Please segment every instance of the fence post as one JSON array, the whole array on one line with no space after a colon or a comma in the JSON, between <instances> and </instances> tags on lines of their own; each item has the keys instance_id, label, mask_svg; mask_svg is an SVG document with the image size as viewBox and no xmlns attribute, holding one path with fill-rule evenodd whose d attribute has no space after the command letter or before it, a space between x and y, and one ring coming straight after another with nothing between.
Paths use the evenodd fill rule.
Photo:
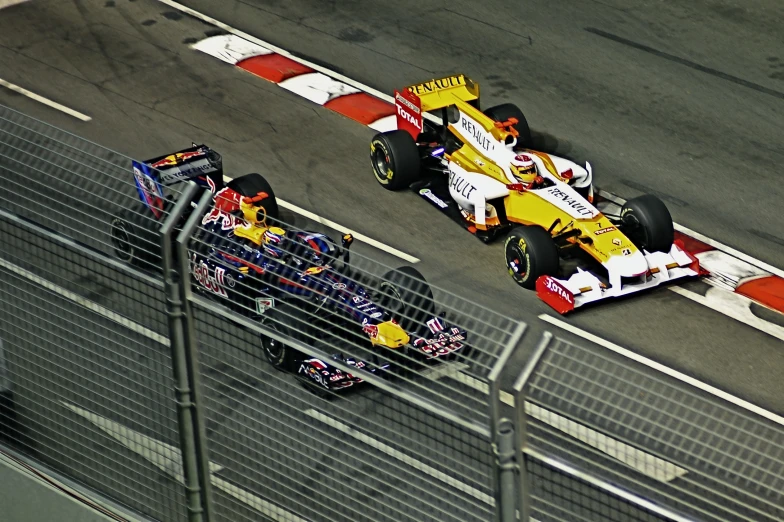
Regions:
<instances>
[{"instance_id":1,"label":"fence post","mask_svg":"<svg viewBox=\"0 0 784 522\"><path fill-rule=\"evenodd\" d=\"M189 383L187 363L185 355L185 331L183 305L180 288L181 284L179 272L174 268L172 237L174 229L197 192L198 187L194 182L189 182L171 212L165 219L160 229L161 236L162 260L166 298L173 372L180 438L180 449L182 456L183 479L185 488L189 522L208 522L204 515L196 449L192 413L191 387Z\"/></svg>"},{"instance_id":2,"label":"fence post","mask_svg":"<svg viewBox=\"0 0 784 522\"><path fill-rule=\"evenodd\" d=\"M519 472L519 494L517 500L521 522L530 522L530 483L528 477L525 458L525 451L527 447L528 439L525 386L539 363L553 337L550 332L545 332L535 350L521 371L513 386L516 424L516 436L513 442L515 446L515 459L517 463Z\"/></svg>"},{"instance_id":3,"label":"fence post","mask_svg":"<svg viewBox=\"0 0 784 522\"><path fill-rule=\"evenodd\" d=\"M505 488L504 480L511 480L513 485L515 478L514 474L505 474L501 459L501 442L498 437L501 432L500 403L500 377L508 361L519 344L526 330L526 324L520 322L510 337L498 359L493 366L488 376L488 401L490 416L490 431L492 439L492 445L495 456L495 468L491 478L496 504L496 519L500 522L509 522L514 519L504 519L505 506L504 502L509 500L502 495ZM512 512L514 516L514 496L512 496ZM514 461L510 464L514 467Z\"/></svg>"},{"instance_id":4,"label":"fence post","mask_svg":"<svg viewBox=\"0 0 784 522\"><path fill-rule=\"evenodd\" d=\"M519 466L516 461L515 444L515 430L512 421L504 417L499 423L496 435L497 445L497 455L499 482L500 514L501 522L515 522L517 518L517 503L516 498L517 494L516 479Z\"/></svg>"},{"instance_id":5,"label":"fence post","mask_svg":"<svg viewBox=\"0 0 784 522\"><path fill-rule=\"evenodd\" d=\"M212 520L212 513L211 476L204 410L204 402L202 396L201 374L198 359L198 353L191 302L190 263L188 252L189 241L206 210L213 198L211 192L205 191L202 195L197 205L183 226L176 240L179 272L181 276L181 295L185 320L185 355L192 397L193 407L192 416L194 424L198 471L201 482L202 504L205 514L205 522Z\"/></svg>"}]
</instances>

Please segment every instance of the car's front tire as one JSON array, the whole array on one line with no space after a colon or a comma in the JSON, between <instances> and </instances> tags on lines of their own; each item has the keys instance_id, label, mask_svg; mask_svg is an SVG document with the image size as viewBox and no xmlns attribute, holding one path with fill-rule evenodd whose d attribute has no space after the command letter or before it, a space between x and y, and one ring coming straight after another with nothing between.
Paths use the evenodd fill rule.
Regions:
<instances>
[{"instance_id":1,"label":"car's front tire","mask_svg":"<svg viewBox=\"0 0 784 522\"><path fill-rule=\"evenodd\" d=\"M674 239L674 227L672 218L665 204L658 197L651 195L643 195L625 202L621 210L622 230L636 246L649 252L670 252Z\"/></svg>"},{"instance_id":2,"label":"car's front tire","mask_svg":"<svg viewBox=\"0 0 784 522\"><path fill-rule=\"evenodd\" d=\"M394 191L407 188L413 183L419 179L421 168L421 163L419 151L415 141L407 131L397 130L376 134L371 141L370 150L370 157L375 178L384 188Z\"/></svg>"},{"instance_id":3,"label":"car's front tire","mask_svg":"<svg viewBox=\"0 0 784 522\"><path fill-rule=\"evenodd\" d=\"M518 226L511 230L504 243L504 249L507 269L515 282L526 289L535 289L536 281L541 275L556 275L559 269L560 261L558 249L550 234L543 228L536 226Z\"/></svg>"}]
</instances>

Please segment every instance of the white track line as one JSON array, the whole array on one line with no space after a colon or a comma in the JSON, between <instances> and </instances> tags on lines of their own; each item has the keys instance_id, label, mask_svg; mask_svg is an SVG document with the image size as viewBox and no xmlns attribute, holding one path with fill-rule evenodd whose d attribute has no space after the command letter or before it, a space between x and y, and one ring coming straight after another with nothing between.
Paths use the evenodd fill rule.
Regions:
<instances>
[{"instance_id":1,"label":"white track line","mask_svg":"<svg viewBox=\"0 0 784 522\"><path fill-rule=\"evenodd\" d=\"M421 260L417 258L365 235L349 229L335 222L325 218L291 203L277 198L279 205L301 215L319 223L344 233L351 233L355 239L362 241L378 249L405 260L413 264L417 263Z\"/></svg>"},{"instance_id":2,"label":"white track line","mask_svg":"<svg viewBox=\"0 0 784 522\"><path fill-rule=\"evenodd\" d=\"M744 296L725 289L719 286L710 287L704 296L681 287L671 286L670 290L701 305L712 309L744 324L784 341L784 327L765 320L753 314L750 307L754 301Z\"/></svg>"},{"instance_id":3,"label":"white track line","mask_svg":"<svg viewBox=\"0 0 784 522\"><path fill-rule=\"evenodd\" d=\"M468 494L490 505L494 505L495 501L492 496L486 494L468 485L397 450L386 444L360 432L349 426L331 417L309 408L305 414L341 432L351 436L363 443L392 457L419 471L431 476L455 489Z\"/></svg>"},{"instance_id":4,"label":"white track line","mask_svg":"<svg viewBox=\"0 0 784 522\"><path fill-rule=\"evenodd\" d=\"M287 201L277 198L276 199L280 206L318 223L331 228L345 234L350 233L356 239L413 264L420 262L420 259L410 255L400 250L385 244L368 236L350 229L333 221L323 217ZM224 176L224 181L228 182L234 179L228 176Z\"/></svg>"},{"instance_id":5,"label":"white track line","mask_svg":"<svg viewBox=\"0 0 784 522\"><path fill-rule=\"evenodd\" d=\"M91 121L92 118L86 115L39 95L19 86L2 79L0 79L0 86L5 87L8 89L28 97L36 101L83 121Z\"/></svg>"},{"instance_id":6,"label":"white track line","mask_svg":"<svg viewBox=\"0 0 784 522\"><path fill-rule=\"evenodd\" d=\"M179 449L96 414L69 403L61 401L64 406L91 423L126 447L169 475L184 485L184 479L181 453ZM214 475L225 468L211 461L209 465L212 485L270 518L276 522L308 522L308 521L233 484Z\"/></svg>"},{"instance_id":7,"label":"white track line","mask_svg":"<svg viewBox=\"0 0 784 522\"><path fill-rule=\"evenodd\" d=\"M165 346L169 347L169 339L164 336L128 319L127 318L76 293L54 284L39 276L0 257L0 267L4 268L41 286L97 314L130 330L140 334Z\"/></svg>"},{"instance_id":8,"label":"white track line","mask_svg":"<svg viewBox=\"0 0 784 522\"><path fill-rule=\"evenodd\" d=\"M589 341L604 347L616 353L706 392L778 424L784 426L784 418L776 414L684 374L631 351L555 317L542 313L539 318L544 321Z\"/></svg>"},{"instance_id":9,"label":"white track line","mask_svg":"<svg viewBox=\"0 0 784 522\"><path fill-rule=\"evenodd\" d=\"M532 403L526 401L525 408L528 415L563 432L633 468L649 477L661 482L669 482L686 474L687 470L665 460L617 440L606 435ZM458 373L450 376L459 382L485 394L489 394L489 386L485 383L463 373ZM500 400L513 408L515 403L513 396L506 392L500 391Z\"/></svg>"}]
</instances>

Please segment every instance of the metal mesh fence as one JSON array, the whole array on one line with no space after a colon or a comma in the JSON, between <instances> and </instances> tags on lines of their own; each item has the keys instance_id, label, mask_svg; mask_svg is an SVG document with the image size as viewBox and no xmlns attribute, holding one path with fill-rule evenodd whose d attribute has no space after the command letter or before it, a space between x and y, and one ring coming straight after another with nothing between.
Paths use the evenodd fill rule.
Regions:
<instances>
[{"instance_id":1,"label":"metal mesh fence","mask_svg":"<svg viewBox=\"0 0 784 522\"><path fill-rule=\"evenodd\" d=\"M641 497L684 514L686 520L774 521L784 519L784 429L778 425L642 364L602 348L578 345L559 339L546 351L527 386L529 448L601 477L609 484L620 484Z\"/></svg>"},{"instance_id":2,"label":"metal mesh fence","mask_svg":"<svg viewBox=\"0 0 784 522\"><path fill-rule=\"evenodd\" d=\"M271 188L260 177L223 177L222 166L201 184L218 192L213 203L179 184L159 190L147 180L168 176L177 158L161 156L145 165L0 106L0 339L1 385L13 391L12 411L0 403L1 434L23 451L143 513L165 521L185 519L193 496L181 485L188 480L183 412L191 406L174 400L191 392L174 382L176 334L170 338L176 314L164 296L159 226L171 215L175 201L191 198L174 224L174 277L178 272L196 366L209 453L214 520L460 521L493 519L499 494L499 458L492 445L500 404L487 394L510 352L520 341L523 325L431 285L413 267L384 265L352 248L342 234L315 224L302 229L287 211L275 212ZM547 348L525 387L528 443L524 467L534 520L783 520L784 433L780 427L616 354L558 339ZM141 194L160 212L156 216L138 200Z\"/></svg>"},{"instance_id":3,"label":"metal mesh fence","mask_svg":"<svg viewBox=\"0 0 784 522\"><path fill-rule=\"evenodd\" d=\"M102 491L135 510L163 520L180 520L184 514L183 490L177 482L154 465L176 468L178 434L172 394L171 361L160 318L163 307L160 290L143 280L119 273L115 268L72 247L50 233L4 215L0 215L0 235L3 245L0 263L0 339L8 389L12 394L12 404L1 412L5 442L81 482ZM112 311L109 307L132 311L138 323ZM174 446L151 444L151 439Z\"/></svg>"}]
</instances>

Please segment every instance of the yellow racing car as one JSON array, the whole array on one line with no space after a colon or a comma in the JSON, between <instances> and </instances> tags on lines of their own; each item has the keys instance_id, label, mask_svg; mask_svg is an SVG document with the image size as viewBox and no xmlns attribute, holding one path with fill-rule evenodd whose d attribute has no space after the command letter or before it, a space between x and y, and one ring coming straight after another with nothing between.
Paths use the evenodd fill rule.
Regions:
<instances>
[{"instance_id":1,"label":"yellow racing car","mask_svg":"<svg viewBox=\"0 0 784 522\"><path fill-rule=\"evenodd\" d=\"M627 201L616 215L602 212L595 206L591 164L583 167L570 160L531 149L531 132L523 112L516 105L506 104L480 110L478 84L462 74L432 80L394 92L398 129L374 135L369 149L375 179L388 190L411 189L487 243L504 236L505 265L513 279L523 287L536 290L538 295L561 314L605 298L622 296L676 279L700 275L699 262L674 239L673 221L664 203L653 195L646 195Z\"/></svg>"}]
</instances>

